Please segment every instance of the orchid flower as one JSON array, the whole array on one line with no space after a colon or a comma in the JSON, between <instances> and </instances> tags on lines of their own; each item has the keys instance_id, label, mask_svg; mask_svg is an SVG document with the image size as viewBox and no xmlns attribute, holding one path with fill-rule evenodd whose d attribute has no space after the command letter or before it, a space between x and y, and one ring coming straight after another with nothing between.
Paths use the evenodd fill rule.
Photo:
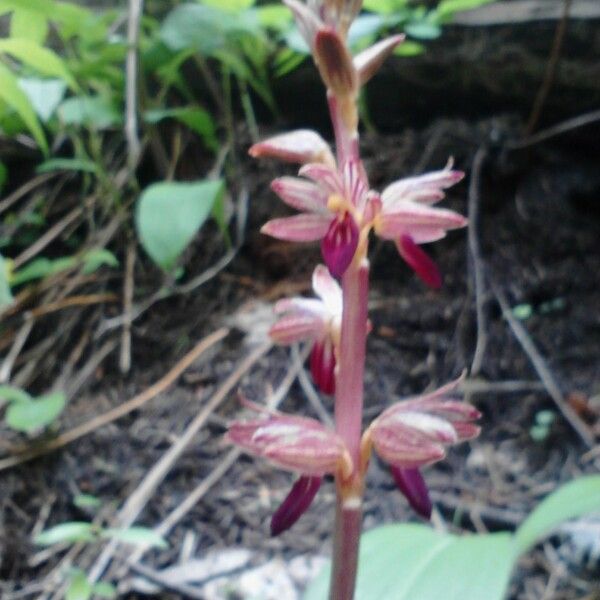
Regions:
<instances>
[{"instance_id":1,"label":"orchid flower","mask_svg":"<svg viewBox=\"0 0 600 600\"><path fill-rule=\"evenodd\" d=\"M313 288L319 299L312 299L299 297L281 300L275 304L275 312L283 315L269 332L272 339L281 344L288 344L300 341L312 340L313 344L310 359L310 369L314 381L321 391L327 394L333 394L335 390L336 347L339 343L342 309L342 294L340 286L331 276L325 266L319 264L314 271L312 281Z\"/></svg>"}]
</instances>

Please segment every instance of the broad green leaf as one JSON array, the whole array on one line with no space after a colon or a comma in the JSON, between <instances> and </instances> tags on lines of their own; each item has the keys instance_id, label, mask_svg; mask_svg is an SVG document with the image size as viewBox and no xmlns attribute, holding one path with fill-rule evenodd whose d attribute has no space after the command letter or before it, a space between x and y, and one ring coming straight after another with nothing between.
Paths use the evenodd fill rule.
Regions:
<instances>
[{"instance_id":1,"label":"broad green leaf","mask_svg":"<svg viewBox=\"0 0 600 600\"><path fill-rule=\"evenodd\" d=\"M101 506L102 502L100 499L93 495L89 494L78 494L73 500L74 505L80 508L97 508Z\"/></svg>"},{"instance_id":2,"label":"broad green leaf","mask_svg":"<svg viewBox=\"0 0 600 600\"><path fill-rule=\"evenodd\" d=\"M84 159L74 158L53 158L42 162L36 169L36 173L45 173L59 170L66 171L79 171L91 173L98 173L98 166L92 161Z\"/></svg>"},{"instance_id":3,"label":"broad green leaf","mask_svg":"<svg viewBox=\"0 0 600 600\"><path fill-rule=\"evenodd\" d=\"M355 600L482 600L502 600L508 581L512 565L511 536L507 533L459 536L438 533L423 525L402 524L381 527L362 535L359 559L359 567ZM326 600L329 574L326 568L307 591L304 600Z\"/></svg>"},{"instance_id":4,"label":"broad green leaf","mask_svg":"<svg viewBox=\"0 0 600 600\"><path fill-rule=\"evenodd\" d=\"M172 270L178 258L194 237L209 215L215 202L223 190L223 182L219 180L202 180L188 183L176 182L164 182L155 184L144 190L138 202L136 213L136 228L141 244L156 264L166 271Z\"/></svg>"},{"instance_id":5,"label":"broad green leaf","mask_svg":"<svg viewBox=\"0 0 600 600\"><path fill-rule=\"evenodd\" d=\"M63 99L67 88L66 83L59 79L18 78L18 82L19 86L25 93L38 116L43 122L47 122L52 116Z\"/></svg>"},{"instance_id":6,"label":"broad green leaf","mask_svg":"<svg viewBox=\"0 0 600 600\"><path fill-rule=\"evenodd\" d=\"M100 249L91 250L84 255L83 260L84 266L82 270L83 274L90 274L96 271L101 266L105 265L111 267L119 267L119 262L115 255L108 250L100 248Z\"/></svg>"},{"instance_id":7,"label":"broad green leaf","mask_svg":"<svg viewBox=\"0 0 600 600\"><path fill-rule=\"evenodd\" d=\"M5 419L8 426L15 430L25 432L31 432L48 425L55 421L64 409L65 405L65 395L60 392L57 392L36 398L28 402L16 402L11 404L7 409Z\"/></svg>"},{"instance_id":8,"label":"broad green leaf","mask_svg":"<svg viewBox=\"0 0 600 600\"><path fill-rule=\"evenodd\" d=\"M64 124L69 125L86 126L98 129L106 129L121 123L122 119L121 115L115 108L110 101L100 96L79 96L66 99L59 107L58 112L59 116Z\"/></svg>"},{"instance_id":9,"label":"broad green leaf","mask_svg":"<svg viewBox=\"0 0 600 600\"><path fill-rule=\"evenodd\" d=\"M525 520L514 535L515 548L517 553L525 552L541 538L546 535L562 522L591 512L600 511L600 475L593 475L580 478L560 488L545 499L538 506Z\"/></svg>"},{"instance_id":10,"label":"broad green leaf","mask_svg":"<svg viewBox=\"0 0 600 600\"><path fill-rule=\"evenodd\" d=\"M54 52L29 39L19 38L9 38L7 39L0 39L0 52L5 52L44 75L51 77L58 77L68 83L71 88L77 89L77 85L61 58Z\"/></svg>"},{"instance_id":11,"label":"broad green leaf","mask_svg":"<svg viewBox=\"0 0 600 600\"><path fill-rule=\"evenodd\" d=\"M154 124L159 122L164 119L173 118L179 121L201 136L206 145L213 150L218 149L218 144L215 132L214 123L214 118L206 111L199 107L179 107L177 108L172 108L149 110L144 113L144 119L149 123Z\"/></svg>"},{"instance_id":12,"label":"broad green leaf","mask_svg":"<svg viewBox=\"0 0 600 600\"><path fill-rule=\"evenodd\" d=\"M0 254L0 308L11 304L13 300L13 297L9 283L9 275L10 277L9 267L6 260Z\"/></svg>"},{"instance_id":13,"label":"broad green leaf","mask_svg":"<svg viewBox=\"0 0 600 600\"><path fill-rule=\"evenodd\" d=\"M154 547L163 549L169 547L164 538L153 530L145 527L137 526L122 529L110 528L103 530L102 537L116 540L124 543L133 545Z\"/></svg>"},{"instance_id":14,"label":"broad green leaf","mask_svg":"<svg viewBox=\"0 0 600 600\"><path fill-rule=\"evenodd\" d=\"M27 96L19 86L17 78L13 74L7 67L0 63L0 98L18 114L25 124L31 133L44 154L48 154L48 147L45 136L32 106Z\"/></svg>"},{"instance_id":15,"label":"broad green leaf","mask_svg":"<svg viewBox=\"0 0 600 600\"><path fill-rule=\"evenodd\" d=\"M37 12L25 9L13 11L11 18L10 29L10 38L23 38L28 39L39 44L43 44L47 36L48 30L48 22L45 16Z\"/></svg>"},{"instance_id":16,"label":"broad green leaf","mask_svg":"<svg viewBox=\"0 0 600 600\"><path fill-rule=\"evenodd\" d=\"M106 599L111 600L117 597L117 590L114 585L107 582L97 582L93 587L93 594Z\"/></svg>"},{"instance_id":17,"label":"broad green leaf","mask_svg":"<svg viewBox=\"0 0 600 600\"><path fill-rule=\"evenodd\" d=\"M363 4L363 8L370 11L382 14L390 14L395 13L406 6L409 0L365 0Z\"/></svg>"},{"instance_id":18,"label":"broad green leaf","mask_svg":"<svg viewBox=\"0 0 600 600\"><path fill-rule=\"evenodd\" d=\"M32 397L28 393L21 389L8 385L0 385L0 400L4 400L10 402L28 402L32 400Z\"/></svg>"},{"instance_id":19,"label":"broad green leaf","mask_svg":"<svg viewBox=\"0 0 600 600\"><path fill-rule=\"evenodd\" d=\"M406 24L403 30L410 36L417 39L428 40L432 40L438 38L441 34L441 28L437 24L425 21L419 21Z\"/></svg>"},{"instance_id":20,"label":"broad green leaf","mask_svg":"<svg viewBox=\"0 0 600 600\"><path fill-rule=\"evenodd\" d=\"M37 535L34 540L34 544L47 546L61 543L90 542L96 539L93 526L91 523L79 521L72 521L59 524Z\"/></svg>"},{"instance_id":21,"label":"broad green leaf","mask_svg":"<svg viewBox=\"0 0 600 600\"><path fill-rule=\"evenodd\" d=\"M67 589L65 593L65 600L89 600L92 595L92 586L88 580L86 574L82 571L78 569L72 571Z\"/></svg>"}]
</instances>

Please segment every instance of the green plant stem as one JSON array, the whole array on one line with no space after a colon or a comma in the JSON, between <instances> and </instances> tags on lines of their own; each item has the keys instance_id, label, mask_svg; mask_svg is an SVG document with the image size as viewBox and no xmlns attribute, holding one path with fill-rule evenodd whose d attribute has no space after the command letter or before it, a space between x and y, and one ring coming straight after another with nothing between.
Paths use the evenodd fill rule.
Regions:
<instances>
[{"instance_id":1,"label":"green plant stem","mask_svg":"<svg viewBox=\"0 0 600 600\"><path fill-rule=\"evenodd\" d=\"M330 590L330 600L349 600L353 598L356 577L362 517L363 476L360 446L362 429L364 374L366 353L368 284L369 272L368 261L364 258L352 264L342 278L343 302L343 311L336 383L335 414L336 432L342 437L351 456L354 467L352 475L343 481L338 476L333 563Z\"/></svg>"}]
</instances>

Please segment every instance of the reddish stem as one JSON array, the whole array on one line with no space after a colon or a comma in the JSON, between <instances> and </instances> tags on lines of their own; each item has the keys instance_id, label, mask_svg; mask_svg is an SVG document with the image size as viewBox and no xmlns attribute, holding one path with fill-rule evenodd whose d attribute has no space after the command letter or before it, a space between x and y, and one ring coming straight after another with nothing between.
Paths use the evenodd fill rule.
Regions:
<instances>
[{"instance_id":1,"label":"reddish stem","mask_svg":"<svg viewBox=\"0 0 600 600\"><path fill-rule=\"evenodd\" d=\"M355 471L349 479L337 481L337 497L332 575L330 589L330 600L349 600L353 598L356 577L362 516L363 474L361 470L360 446L362 426L364 374L366 351L368 279L369 271L367 259L363 259L358 266L356 261L349 267L342 278L343 300L344 310L342 320L335 402L335 421L337 433L343 438L352 458Z\"/></svg>"}]
</instances>

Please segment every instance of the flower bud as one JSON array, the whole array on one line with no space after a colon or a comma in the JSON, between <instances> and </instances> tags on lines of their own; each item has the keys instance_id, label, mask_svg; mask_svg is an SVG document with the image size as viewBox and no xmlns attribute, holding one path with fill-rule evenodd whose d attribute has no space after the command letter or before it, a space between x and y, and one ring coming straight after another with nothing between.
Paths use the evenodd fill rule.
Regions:
<instances>
[{"instance_id":1,"label":"flower bud","mask_svg":"<svg viewBox=\"0 0 600 600\"><path fill-rule=\"evenodd\" d=\"M324 394L333 395L335 392L335 370L336 362L334 348L330 339L326 338L314 342L310 357L310 368L314 383Z\"/></svg>"},{"instance_id":2,"label":"flower bud","mask_svg":"<svg viewBox=\"0 0 600 600\"><path fill-rule=\"evenodd\" d=\"M337 97L355 96L357 89L357 73L350 54L339 34L333 28L327 27L319 30L316 35L314 53L315 60L323 81L327 87Z\"/></svg>"},{"instance_id":3,"label":"flower bud","mask_svg":"<svg viewBox=\"0 0 600 600\"><path fill-rule=\"evenodd\" d=\"M333 166L335 162L328 143L315 131L305 129L301 129L272 137L254 144L249 150L249 154L255 158L276 158L287 162L303 164L310 163L320 163Z\"/></svg>"},{"instance_id":4,"label":"flower bud","mask_svg":"<svg viewBox=\"0 0 600 600\"><path fill-rule=\"evenodd\" d=\"M408 501L413 510L426 520L430 520L432 509L432 505L426 484L418 468L402 468L391 466L390 469L395 482L398 488Z\"/></svg>"}]
</instances>

